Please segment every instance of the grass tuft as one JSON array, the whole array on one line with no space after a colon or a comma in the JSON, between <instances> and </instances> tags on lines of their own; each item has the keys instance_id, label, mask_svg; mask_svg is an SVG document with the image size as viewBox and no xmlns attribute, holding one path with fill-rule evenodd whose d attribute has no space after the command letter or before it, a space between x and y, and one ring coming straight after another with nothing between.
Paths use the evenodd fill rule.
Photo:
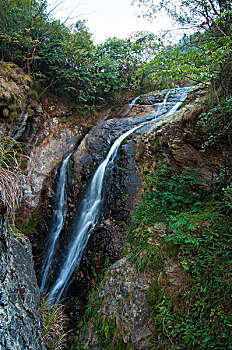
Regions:
<instances>
[{"instance_id":1,"label":"grass tuft","mask_svg":"<svg viewBox=\"0 0 232 350\"><path fill-rule=\"evenodd\" d=\"M42 334L45 345L47 349L52 350L60 350L66 348L67 342L68 332L65 330L68 319L64 312L64 305L53 305L44 298L41 303L40 309L40 313L43 327Z\"/></svg>"},{"instance_id":2,"label":"grass tuft","mask_svg":"<svg viewBox=\"0 0 232 350\"><path fill-rule=\"evenodd\" d=\"M22 196L22 183L23 179L22 175L21 164L22 160L25 159L22 150L21 145L13 139L9 137L5 137L0 135L0 200L6 208L8 217L14 222L15 216L15 212L21 200Z\"/></svg>"}]
</instances>

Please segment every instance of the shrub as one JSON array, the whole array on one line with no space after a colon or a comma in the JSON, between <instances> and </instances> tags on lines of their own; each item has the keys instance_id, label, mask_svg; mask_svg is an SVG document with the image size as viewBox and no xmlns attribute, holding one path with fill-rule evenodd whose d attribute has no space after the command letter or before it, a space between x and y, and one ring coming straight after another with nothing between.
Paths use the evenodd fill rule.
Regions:
<instances>
[{"instance_id":1,"label":"shrub","mask_svg":"<svg viewBox=\"0 0 232 350\"><path fill-rule=\"evenodd\" d=\"M222 101L216 106L210 109L207 113L203 113L200 118L199 124L205 127L209 135L207 140L204 145L204 147L215 144L221 145L221 143L224 139L229 145L231 149L232 147L231 133L232 127L232 95L229 95Z\"/></svg>"},{"instance_id":2,"label":"shrub","mask_svg":"<svg viewBox=\"0 0 232 350\"><path fill-rule=\"evenodd\" d=\"M231 207L231 177L228 173L227 168L222 169L220 176L216 179L213 193L204 192L196 171L187 170L178 175L173 169L165 166L148 175L143 203L139 206L128 235L128 240L132 246L130 256L135 265L139 265L141 271L146 270L143 257L148 257L149 264L158 272L163 269L166 258L160 251L162 246L170 257L170 251L183 270L187 270L189 281L189 290L183 292L173 301L164 286L160 291L157 279L157 274L154 274L155 279L147 293L148 299L152 305L151 317L155 323L158 334L156 349L205 349L232 349L231 328L232 321L231 302L230 298L232 266L231 255L232 234ZM161 227L157 223L163 222L166 226L166 233L159 236L160 232L156 233L156 227Z\"/></svg>"},{"instance_id":3,"label":"shrub","mask_svg":"<svg viewBox=\"0 0 232 350\"><path fill-rule=\"evenodd\" d=\"M160 349L169 349L172 344L176 344L174 348L185 349L231 349L231 325L232 319L230 295L231 289L231 261L230 257L231 251L231 220L227 217L216 210L214 205L211 204L211 209L206 208L202 213L188 212L183 212L176 216L171 218L170 227L172 234L167 240L179 245L178 259L185 270L188 270L191 281L191 289L181 296L182 302L178 306L173 304L172 300L167 297L153 312L153 316L160 334ZM183 301L188 304L188 311L184 310L183 306Z\"/></svg>"}]
</instances>

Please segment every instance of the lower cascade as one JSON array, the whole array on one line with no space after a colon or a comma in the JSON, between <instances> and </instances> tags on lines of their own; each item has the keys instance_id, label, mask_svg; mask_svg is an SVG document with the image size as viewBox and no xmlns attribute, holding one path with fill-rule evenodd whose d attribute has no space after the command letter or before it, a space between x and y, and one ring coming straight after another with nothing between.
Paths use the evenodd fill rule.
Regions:
<instances>
[{"instance_id":1,"label":"lower cascade","mask_svg":"<svg viewBox=\"0 0 232 350\"><path fill-rule=\"evenodd\" d=\"M146 120L140 123L124 133L114 141L105 159L101 162L91 180L81 204L77 222L74 226L72 237L70 241L65 260L59 271L58 277L50 290L48 297L49 301L57 303L61 298L69 284L71 276L81 260L84 249L93 230L97 224L101 211L102 205L104 200L103 195L103 185L105 176L107 171L114 162L119 147L123 140L137 130L147 125L151 125L161 118L172 115L179 107L185 99L190 88L180 88L178 89L172 89L168 91L162 103L156 105L153 113L148 115ZM42 280L41 285L41 291L46 290L47 280L49 276L56 244L64 222L65 216L65 206L63 209L65 183L66 179L65 173L67 168L67 164L71 154L65 157L61 170L56 199L59 204L57 214L60 218L59 223L56 224L55 231L53 227L50 233L49 248L47 256L44 263ZM168 100L171 95L171 102ZM134 123L136 125L136 117ZM128 108L127 113L130 112ZM130 107L134 105L132 103Z\"/></svg>"},{"instance_id":2,"label":"lower cascade","mask_svg":"<svg viewBox=\"0 0 232 350\"><path fill-rule=\"evenodd\" d=\"M41 292L46 292L48 279L50 277L50 273L52 261L56 248L60 233L63 227L64 222L67 211L67 208L65 194L66 174L67 170L68 162L73 152L66 155L63 161L62 165L60 169L59 177L55 202L55 207L52 214L50 228L50 232L48 244L48 251L42 269L43 273L41 281L41 285L40 288Z\"/></svg>"}]
</instances>

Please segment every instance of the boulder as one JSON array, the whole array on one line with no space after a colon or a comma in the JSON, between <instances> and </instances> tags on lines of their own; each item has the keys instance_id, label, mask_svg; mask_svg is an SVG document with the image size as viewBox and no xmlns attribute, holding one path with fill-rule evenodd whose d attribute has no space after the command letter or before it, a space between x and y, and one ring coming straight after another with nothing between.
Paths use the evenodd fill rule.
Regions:
<instances>
[{"instance_id":1,"label":"boulder","mask_svg":"<svg viewBox=\"0 0 232 350\"><path fill-rule=\"evenodd\" d=\"M39 306L40 295L36 280L32 258L31 248L29 242L26 238L21 236L15 237L10 234L7 225L7 221L1 218L0 223L0 348L4 350L45 350L42 339L40 317L38 312Z\"/></svg>"}]
</instances>

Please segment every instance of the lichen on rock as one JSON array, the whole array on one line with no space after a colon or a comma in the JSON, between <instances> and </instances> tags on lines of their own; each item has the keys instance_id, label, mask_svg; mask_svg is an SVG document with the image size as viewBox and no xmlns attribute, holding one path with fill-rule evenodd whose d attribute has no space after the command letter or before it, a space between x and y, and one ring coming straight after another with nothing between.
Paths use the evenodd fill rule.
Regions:
<instances>
[{"instance_id":1,"label":"lichen on rock","mask_svg":"<svg viewBox=\"0 0 232 350\"><path fill-rule=\"evenodd\" d=\"M44 350L43 342L41 332L41 327L40 318L38 312L40 295L35 275L30 244L26 238L22 237L13 237L9 232L7 221L1 218L0 223L0 258L1 262L0 275L0 348L4 350Z\"/></svg>"},{"instance_id":2,"label":"lichen on rock","mask_svg":"<svg viewBox=\"0 0 232 350\"><path fill-rule=\"evenodd\" d=\"M123 258L111 266L104 278L98 290L98 297L101 298L101 305L97 311L98 317L102 323L113 322L115 326L115 333L112 338L116 340L121 337L126 348L140 350L150 349L154 341L155 331L155 327L150 319L150 315L152 308L147 299L146 294L150 286L152 275L146 274L138 273L127 258ZM95 349L99 346L100 342L97 332L92 323L90 321L89 326L89 331L85 338L84 345L86 349ZM91 337L89 333L91 331Z\"/></svg>"}]
</instances>

